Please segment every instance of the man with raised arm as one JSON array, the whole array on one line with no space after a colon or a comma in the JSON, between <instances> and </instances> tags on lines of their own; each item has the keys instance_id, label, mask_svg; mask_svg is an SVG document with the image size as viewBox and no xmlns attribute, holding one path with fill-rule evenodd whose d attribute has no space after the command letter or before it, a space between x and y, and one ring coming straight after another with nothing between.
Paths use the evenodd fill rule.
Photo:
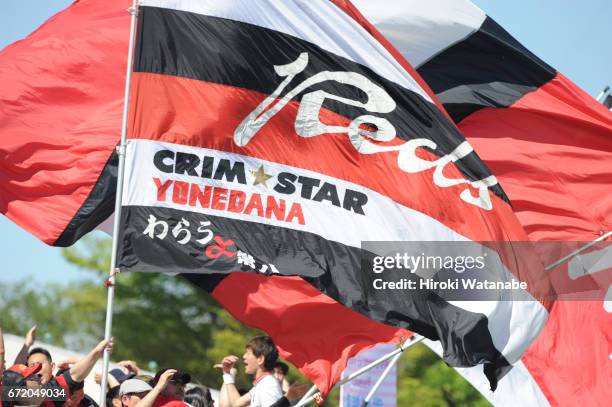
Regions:
<instances>
[{"instance_id":1,"label":"man with raised arm","mask_svg":"<svg viewBox=\"0 0 612 407\"><path fill-rule=\"evenodd\" d=\"M43 405L47 407L61 407L67 401L78 403L83 396L83 382L105 349L112 351L113 341L103 340L84 357L76 361L69 367L59 370L54 376L53 371L55 367L50 354L46 349L36 348L29 350L27 358L27 366L16 364L3 373L2 387L26 388L31 389L29 393L45 395L45 397L34 396L18 400L20 405ZM7 400L3 403L3 407L13 407L17 400L11 402ZM34 391L38 389L45 389L48 391ZM25 345L29 348L31 343Z\"/></svg>"},{"instance_id":2,"label":"man with raised arm","mask_svg":"<svg viewBox=\"0 0 612 407\"><path fill-rule=\"evenodd\" d=\"M36 335L37 325L33 325L28 331L24 339L24 343L22 347L17 355L15 359L14 364L20 364L24 365L27 364L28 353L31 347L36 339Z\"/></svg>"},{"instance_id":3,"label":"man with raised arm","mask_svg":"<svg viewBox=\"0 0 612 407\"><path fill-rule=\"evenodd\" d=\"M278 358L278 350L269 336L260 336L252 339L246 344L243 359L246 373L254 376L253 387L249 392L241 396L236 388L232 371L238 360L237 356L231 355L224 358L221 364L215 365L223 370L223 383L220 393L220 407L269 407L275 404L283 395L279 381L271 373Z\"/></svg>"}]
</instances>

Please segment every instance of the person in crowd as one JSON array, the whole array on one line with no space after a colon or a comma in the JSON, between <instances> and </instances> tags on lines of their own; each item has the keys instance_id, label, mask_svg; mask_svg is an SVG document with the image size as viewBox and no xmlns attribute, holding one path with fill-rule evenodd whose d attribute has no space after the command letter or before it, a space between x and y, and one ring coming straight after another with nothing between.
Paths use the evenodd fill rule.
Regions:
<instances>
[{"instance_id":1,"label":"person in crowd","mask_svg":"<svg viewBox=\"0 0 612 407\"><path fill-rule=\"evenodd\" d=\"M124 381L120 386L118 393L120 398L121 406L124 407L135 407L141 403L145 398L153 389L150 384L144 381L137 379L132 378Z\"/></svg>"},{"instance_id":2,"label":"person in crowd","mask_svg":"<svg viewBox=\"0 0 612 407\"><path fill-rule=\"evenodd\" d=\"M103 340L88 354L70 366L59 370L54 376L53 371L55 366L49 352L42 348L32 348L27 355L27 365L15 364L9 369L12 373L8 375L4 371L2 382L4 386L26 386L32 389L44 388L54 390L64 394L60 397L49 399L32 397L22 400L20 404L33 405L40 405L44 403L46 407L56 406L61 407L67 402L69 406L78 405L84 395L82 391L84 380L91 370L96 362L102 355L105 349L112 351L113 341ZM80 397L72 397L80 391ZM14 403L4 407L15 405ZM32 344L26 343L28 347Z\"/></svg>"},{"instance_id":3,"label":"person in crowd","mask_svg":"<svg viewBox=\"0 0 612 407\"><path fill-rule=\"evenodd\" d=\"M122 401L125 407L153 407L157 405L162 401L166 407L189 407L186 403L181 400L175 399L168 401L164 398L163 394L168 390L172 380L176 380L176 376L179 372L175 369L164 369L155 378L155 384L152 388L149 384L149 389L145 393L144 391L136 396L140 399L134 404L126 404L122 395ZM139 379L129 379L120 386L123 388L125 383L137 380Z\"/></svg>"},{"instance_id":4,"label":"person in crowd","mask_svg":"<svg viewBox=\"0 0 612 407\"><path fill-rule=\"evenodd\" d=\"M117 388L117 393L120 385L122 383L126 380L133 378L139 378L143 380L142 378L136 376L141 374L141 370L136 363L136 362L128 360L117 362L118 367L110 370L107 376L107 395L112 388ZM96 384L101 385L101 373L97 371L94 377ZM149 379L144 380L148 383Z\"/></svg>"},{"instance_id":5,"label":"person in crowd","mask_svg":"<svg viewBox=\"0 0 612 407\"><path fill-rule=\"evenodd\" d=\"M86 394L81 398L81 399L78 404L77 407L99 407L98 403L90 396ZM65 404L64 407L68 407Z\"/></svg>"},{"instance_id":6,"label":"person in crowd","mask_svg":"<svg viewBox=\"0 0 612 407\"><path fill-rule=\"evenodd\" d=\"M286 377L288 374L289 369L288 365L282 362L278 361L274 366L273 375L278 379L281 384L281 389L285 395L289 389L290 385Z\"/></svg>"},{"instance_id":7,"label":"person in crowd","mask_svg":"<svg viewBox=\"0 0 612 407\"><path fill-rule=\"evenodd\" d=\"M185 393L184 401L188 404L194 407L213 407L214 403L209 389L205 386L199 385L195 385Z\"/></svg>"},{"instance_id":8,"label":"person in crowd","mask_svg":"<svg viewBox=\"0 0 612 407\"><path fill-rule=\"evenodd\" d=\"M278 380L271 374L278 357L278 350L269 336L258 336L247 342L243 359L244 367L247 374L254 376L253 387L249 392L241 396L235 384L235 377L231 372L238 360L238 356L230 355L225 357L220 364L214 366L223 370L223 383L220 393L220 407L270 407L283 397L281 386Z\"/></svg>"},{"instance_id":9,"label":"person in crowd","mask_svg":"<svg viewBox=\"0 0 612 407\"><path fill-rule=\"evenodd\" d=\"M153 407L189 407L183 401L185 391L185 387L191 380L190 374L179 370L166 368L157 372L151 384L155 388L156 388L161 377L169 370L173 370L174 372L167 381L161 388L160 394L155 399Z\"/></svg>"},{"instance_id":10,"label":"person in crowd","mask_svg":"<svg viewBox=\"0 0 612 407\"><path fill-rule=\"evenodd\" d=\"M109 373L120 383L128 379L133 378L141 374L141 370L135 361L128 360L124 360L117 363L118 367L111 370Z\"/></svg>"},{"instance_id":11,"label":"person in crowd","mask_svg":"<svg viewBox=\"0 0 612 407\"><path fill-rule=\"evenodd\" d=\"M119 395L120 386L115 386L110 388L107 392L106 397L106 407L122 407L122 403L120 393Z\"/></svg>"},{"instance_id":12,"label":"person in crowd","mask_svg":"<svg viewBox=\"0 0 612 407\"><path fill-rule=\"evenodd\" d=\"M2 376L0 380L0 390L2 407L11 407L19 403L21 405L25 405L27 400L23 398L11 398L8 393L11 389L18 388L27 388L27 380L32 378L41 370L41 365L38 364L30 368L24 365L19 364L15 364L2 372Z\"/></svg>"},{"instance_id":13,"label":"person in crowd","mask_svg":"<svg viewBox=\"0 0 612 407\"><path fill-rule=\"evenodd\" d=\"M73 394L82 391L85 378L88 376L95 364L102 356L105 349L112 353L113 341L111 337L111 340L103 340L96 345L86 356L76 361L68 367L58 371L54 377L52 369L53 363L51 357L48 351L42 348L35 348L29 351L27 363L28 367L40 363L42 367L39 376L39 383L41 386L56 387L60 387L65 390L67 398L76 403L81 402L76 398L71 398Z\"/></svg>"}]
</instances>

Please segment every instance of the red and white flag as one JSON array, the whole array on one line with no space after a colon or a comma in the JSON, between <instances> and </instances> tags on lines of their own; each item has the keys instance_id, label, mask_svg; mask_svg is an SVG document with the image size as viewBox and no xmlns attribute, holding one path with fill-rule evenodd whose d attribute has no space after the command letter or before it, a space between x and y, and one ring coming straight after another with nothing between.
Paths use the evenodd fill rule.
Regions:
<instances>
[{"instance_id":1,"label":"red and white flag","mask_svg":"<svg viewBox=\"0 0 612 407\"><path fill-rule=\"evenodd\" d=\"M122 232L118 255L121 271L190 273L190 279L209 291L242 321L265 329L279 344L288 361L300 356L293 349L321 348L308 337L290 343L274 332L277 323L253 314L237 292L235 280L254 273L272 281L297 277L344 306L377 323L417 332L442 343L445 361L454 366L482 365L492 388L535 337L549 314L544 304L534 300L546 278L535 270L526 252L485 247L491 258L500 255L499 271L508 279L527 280L529 289L510 297L478 302L451 301L429 286L417 293L376 286L377 275L361 266L372 252L361 245L366 241L402 241L501 242L526 239L502 189L471 147L419 83L378 40L333 2L246 0L210 2L149 0L141 1L131 101L131 123L122 206ZM288 291L269 288L277 302L268 307L301 320L303 315L287 305ZM337 377L329 371L311 378L325 394ZM379 340L377 331L361 332L372 344ZM491 262L486 272L498 269Z\"/></svg>"}]
</instances>

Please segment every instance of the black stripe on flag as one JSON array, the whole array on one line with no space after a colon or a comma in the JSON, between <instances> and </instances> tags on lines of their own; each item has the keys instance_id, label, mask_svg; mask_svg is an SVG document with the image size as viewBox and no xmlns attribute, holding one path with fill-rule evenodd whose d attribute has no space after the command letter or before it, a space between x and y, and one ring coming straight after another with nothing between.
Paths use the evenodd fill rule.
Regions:
<instances>
[{"instance_id":1,"label":"black stripe on flag","mask_svg":"<svg viewBox=\"0 0 612 407\"><path fill-rule=\"evenodd\" d=\"M390 113L375 114L390 121L396 129L398 137L405 140L427 138L434 141L438 147L432 152L439 156L447 155L465 140L461 134L434 105L415 93L378 75L370 69L347 59L331 53L314 44L284 33L237 21L174 10L152 7L141 7L134 70L140 72L170 75L233 86L270 94L277 88L282 80L273 69L273 65L284 65L294 61L305 51L310 55L306 69L292 80L291 88L322 71L347 71L362 74L382 87L396 101L397 107ZM455 163L468 180L482 180L492 174L476 153L472 152ZM309 87L308 91L323 90L332 94L354 100L367 101L367 96L357 88L329 80ZM363 114L365 110L327 98L322 106L350 119ZM509 202L500 185L496 184L490 188L496 195Z\"/></svg>"},{"instance_id":2,"label":"black stripe on flag","mask_svg":"<svg viewBox=\"0 0 612 407\"><path fill-rule=\"evenodd\" d=\"M72 245L83 236L91 231L113 214L114 209L117 179L118 163L118 155L114 149L113 152L101 172L99 177L87 198L53 245L61 247L67 247Z\"/></svg>"},{"instance_id":3,"label":"black stripe on flag","mask_svg":"<svg viewBox=\"0 0 612 407\"><path fill-rule=\"evenodd\" d=\"M449 47L419 67L418 71L436 94L456 123L478 110L487 107L508 107L526 94L535 90L555 77L556 71L528 50L491 18L487 16L480 28L465 39Z\"/></svg>"},{"instance_id":4,"label":"black stripe on flag","mask_svg":"<svg viewBox=\"0 0 612 407\"><path fill-rule=\"evenodd\" d=\"M510 364L494 346L486 315L468 311L451 304L432 291L425 290L405 291L375 290L372 283L375 274L362 272L360 263L371 254L357 248L330 241L312 233L253 222L199 214L162 207L127 206L122 209L122 239L118 250L119 266L122 271L189 273L188 279L210 292L230 272L257 272L272 263L282 275L298 275L331 298L373 320L419 333L433 340L440 340L445 349L454 349L443 358L452 366L473 366L484 363L488 365L493 383L497 380L494 371ZM180 243L186 232L174 228L182 220L188 221L192 231L201 221L211 222L207 227L225 242L232 240L232 247L226 246L227 250L235 252L239 250L253 257L253 265L237 262L237 256L220 255L214 259L207 256L206 251L216 256L219 252L208 248L219 244L214 240L204 246L196 242L196 235L184 244ZM168 222L167 230L158 223L151 238L146 232L151 223L152 215L156 221ZM263 274L270 275L272 268L268 267ZM421 278L415 274L410 274L415 281Z\"/></svg>"}]
</instances>

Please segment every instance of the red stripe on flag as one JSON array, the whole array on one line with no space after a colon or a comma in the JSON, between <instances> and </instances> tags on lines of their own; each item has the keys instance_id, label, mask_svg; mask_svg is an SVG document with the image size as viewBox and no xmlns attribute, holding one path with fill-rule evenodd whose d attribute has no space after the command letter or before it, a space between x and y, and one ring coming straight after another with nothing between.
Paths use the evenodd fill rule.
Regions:
<instances>
[{"instance_id":1,"label":"red stripe on flag","mask_svg":"<svg viewBox=\"0 0 612 407\"><path fill-rule=\"evenodd\" d=\"M612 195L609 190L612 177L612 113L560 74L555 79L521 99L510 108L491 108L483 109L469 116L460 123L459 127L498 179L510 198L517 216L532 240L580 240L589 241L599 237L601 231L606 232L612 229Z\"/></svg>"},{"instance_id":2,"label":"red stripe on flag","mask_svg":"<svg viewBox=\"0 0 612 407\"><path fill-rule=\"evenodd\" d=\"M241 88L172 76L136 72L133 81L132 108L133 137L215 149L249 156L310 170L358 184L389 197L399 203L432 217L466 237L478 241L526 240L523 230L507 204L490 192L494 207L490 212L461 200L459 195L468 186L462 185L441 188L433 183L433 169L411 175L399 169L397 162L397 151L368 155L360 154L349 141L347 134L329 134L308 138L297 136L294 127L299 101L290 102L260 130L246 146L240 147L233 142L233 133L240 123L267 95ZM323 108L320 115L321 122L342 126L348 126L348 119ZM449 178L465 178L454 165L447 165L443 173ZM420 148L417 153L424 159L433 160L439 158ZM478 190L470 188L475 196Z\"/></svg>"}]
</instances>

